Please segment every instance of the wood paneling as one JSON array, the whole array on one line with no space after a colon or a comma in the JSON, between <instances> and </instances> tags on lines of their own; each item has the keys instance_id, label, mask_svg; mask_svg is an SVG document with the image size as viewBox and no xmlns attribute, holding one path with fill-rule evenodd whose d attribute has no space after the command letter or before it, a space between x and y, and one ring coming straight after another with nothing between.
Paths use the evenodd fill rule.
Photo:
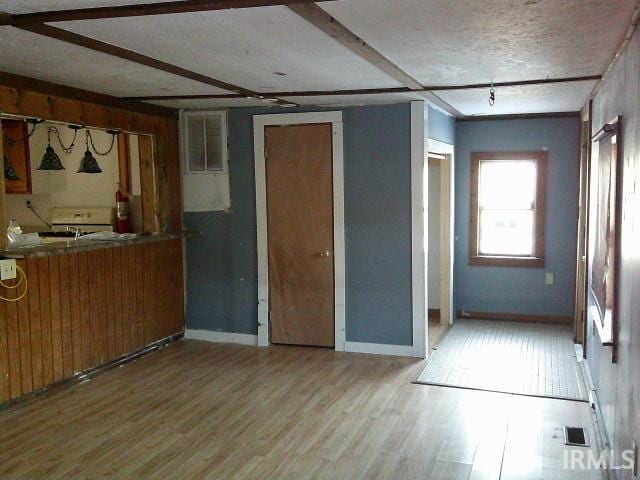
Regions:
<instances>
[{"instance_id":1,"label":"wood paneling","mask_svg":"<svg viewBox=\"0 0 640 480\"><path fill-rule=\"evenodd\" d=\"M22 260L17 263L27 272L29 287L28 295L22 300L12 303L0 301L0 403L11 400L89 369L111 361L165 337L181 332L183 328L182 240L167 240L133 246L108 248L87 252ZM15 290L0 287L0 296L15 298ZM162 271L169 262L178 274L163 275Z\"/></svg>"}]
</instances>

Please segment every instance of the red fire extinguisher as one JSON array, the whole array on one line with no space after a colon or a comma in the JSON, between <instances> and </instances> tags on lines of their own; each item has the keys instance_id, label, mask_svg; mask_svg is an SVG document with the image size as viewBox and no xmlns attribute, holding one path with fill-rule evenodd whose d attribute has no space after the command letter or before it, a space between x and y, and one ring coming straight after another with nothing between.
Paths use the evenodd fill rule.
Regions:
<instances>
[{"instance_id":1,"label":"red fire extinguisher","mask_svg":"<svg viewBox=\"0 0 640 480\"><path fill-rule=\"evenodd\" d=\"M116 233L130 233L131 229L129 217L129 200L127 195L120 191L116 191Z\"/></svg>"}]
</instances>

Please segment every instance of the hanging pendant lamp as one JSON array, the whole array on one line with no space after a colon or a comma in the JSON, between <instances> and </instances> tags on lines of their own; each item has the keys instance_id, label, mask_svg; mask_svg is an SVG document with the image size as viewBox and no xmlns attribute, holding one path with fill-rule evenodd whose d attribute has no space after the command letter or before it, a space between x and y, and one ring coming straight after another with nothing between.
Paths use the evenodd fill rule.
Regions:
<instances>
[{"instance_id":1,"label":"hanging pendant lamp","mask_svg":"<svg viewBox=\"0 0 640 480\"><path fill-rule=\"evenodd\" d=\"M83 158L82 159L77 173L81 173L94 174L103 173L97 161L93 155L90 150L89 144L90 136L89 130L87 130L85 140L86 146L86 150Z\"/></svg>"},{"instance_id":2,"label":"hanging pendant lamp","mask_svg":"<svg viewBox=\"0 0 640 480\"><path fill-rule=\"evenodd\" d=\"M46 148L45 152L42 158L40 166L39 165L38 170L52 171L57 170L63 170L65 169L61 162L60 158L54 150L50 143Z\"/></svg>"},{"instance_id":3,"label":"hanging pendant lamp","mask_svg":"<svg viewBox=\"0 0 640 480\"><path fill-rule=\"evenodd\" d=\"M79 168L77 173L85 173L92 174L103 173L97 161L90 151L87 149L82 160Z\"/></svg>"},{"instance_id":4,"label":"hanging pendant lamp","mask_svg":"<svg viewBox=\"0 0 640 480\"><path fill-rule=\"evenodd\" d=\"M60 159L60 158L51 145L51 135L56 134L63 149L67 151L61 141L59 133L56 127L50 126L47 133L48 146L46 148L44 153L38 170L49 171L57 171L65 169ZM73 148L73 141L72 143L69 148Z\"/></svg>"},{"instance_id":5,"label":"hanging pendant lamp","mask_svg":"<svg viewBox=\"0 0 640 480\"><path fill-rule=\"evenodd\" d=\"M116 135L119 133L119 130L108 130L105 132L111 135L111 142L107 150L103 151L98 150L95 146L91 131L87 128L85 141L86 145L86 150L77 173L91 173L89 174L101 173L102 171L96 159L92 153L91 150L98 156L108 156L114 148Z\"/></svg>"},{"instance_id":6,"label":"hanging pendant lamp","mask_svg":"<svg viewBox=\"0 0 640 480\"><path fill-rule=\"evenodd\" d=\"M16 171L10 162L9 158L5 155L3 155L4 165L4 176L5 180L19 181L20 177L18 176Z\"/></svg>"}]
</instances>

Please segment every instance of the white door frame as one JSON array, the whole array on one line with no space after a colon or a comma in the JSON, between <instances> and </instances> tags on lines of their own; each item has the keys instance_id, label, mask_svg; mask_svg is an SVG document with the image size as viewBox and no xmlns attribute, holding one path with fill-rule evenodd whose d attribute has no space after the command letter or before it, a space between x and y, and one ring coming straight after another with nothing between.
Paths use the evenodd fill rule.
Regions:
<instances>
[{"instance_id":1,"label":"white door frame","mask_svg":"<svg viewBox=\"0 0 640 480\"><path fill-rule=\"evenodd\" d=\"M426 154L427 160L430 152L444 156L440 161L441 208L440 223L440 280L440 324L445 325L451 325L455 318L453 306L453 275L454 251L454 146L437 140L428 139L428 150Z\"/></svg>"},{"instance_id":2,"label":"white door frame","mask_svg":"<svg viewBox=\"0 0 640 480\"><path fill-rule=\"evenodd\" d=\"M257 230L258 286L258 346L266 346L270 345L269 330L269 280L267 218L266 168L265 163L265 126L273 126L326 123L332 123L333 149L333 207L334 253L335 351L345 351L345 318L346 314L345 291L345 246L344 223L344 185L343 162L343 133L342 112L338 111L253 115Z\"/></svg>"},{"instance_id":3,"label":"white door frame","mask_svg":"<svg viewBox=\"0 0 640 480\"><path fill-rule=\"evenodd\" d=\"M420 358L427 358L427 339L428 331L427 314L428 310L426 290L426 260L425 235L426 231L424 222L425 202L424 193L427 187L423 182L427 159L425 158L427 141L426 134L428 109L424 101L411 101L410 133L411 141L411 232L412 306L412 339L411 355Z\"/></svg>"}]
</instances>

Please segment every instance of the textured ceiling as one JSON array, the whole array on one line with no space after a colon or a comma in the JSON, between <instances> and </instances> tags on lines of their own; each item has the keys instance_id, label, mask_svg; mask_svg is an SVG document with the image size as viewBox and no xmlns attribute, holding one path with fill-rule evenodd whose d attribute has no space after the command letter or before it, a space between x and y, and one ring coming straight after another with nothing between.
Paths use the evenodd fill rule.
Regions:
<instances>
[{"instance_id":1,"label":"textured ceiling","mask_svg":"<svg viewBox=\"0 0 640 480\"><path fill-rule=\"evenodd\" d=\"M579 111L596 85L596 81L587 81L567 84L557 84L535 85L523 87L502 87L496 88L496 100L493 107L489 105L488 100L489 93L488 89L457 90L453 91L439 92L440 97L457 108L465 115L494 115L524 113L543 113Z\"/></svg>"},{"instance_id":2,"label":"textured ceiling","mask_svg":"<svg viewBox=\"0 0 640 480\"><path fill-rule=\"evenodd\" d=\"M602 74L620 42L638 0L495 0L489 1L467 0L345 0L317 4L426 85L465 84Z\"/></svg>"},{"instance_id":3,"label":"textured ceiling","mask_svg":"<svg viewBox=\"0 0 640 480\"><path fill-rule=\"evenodd\" d=\"M621 40L638 0L342 0L317 4L360 37L425 85L452 85L602 74ZM245 88L263 92L280 91L335 90L398 87L403 86L285 7L261 8L56 23L55 26L123 47ZM0 27L0 70L118 96L138 96L219 94L225 91L103 54L8 27ZM499 89L496 107L488 108L486 90L445 91L437 94L464 114L537 113L580 109L595 82ZM0 0L0 11L18 13L86 7L146 3L158 0ZM419 93L372 95L307 97L289 98L303 105L352 105L397 102L423 98ZM265 105L260 100L246 99L155 101L159 104L187 108L203 108Z\"/></svg>"}]
</instances>

